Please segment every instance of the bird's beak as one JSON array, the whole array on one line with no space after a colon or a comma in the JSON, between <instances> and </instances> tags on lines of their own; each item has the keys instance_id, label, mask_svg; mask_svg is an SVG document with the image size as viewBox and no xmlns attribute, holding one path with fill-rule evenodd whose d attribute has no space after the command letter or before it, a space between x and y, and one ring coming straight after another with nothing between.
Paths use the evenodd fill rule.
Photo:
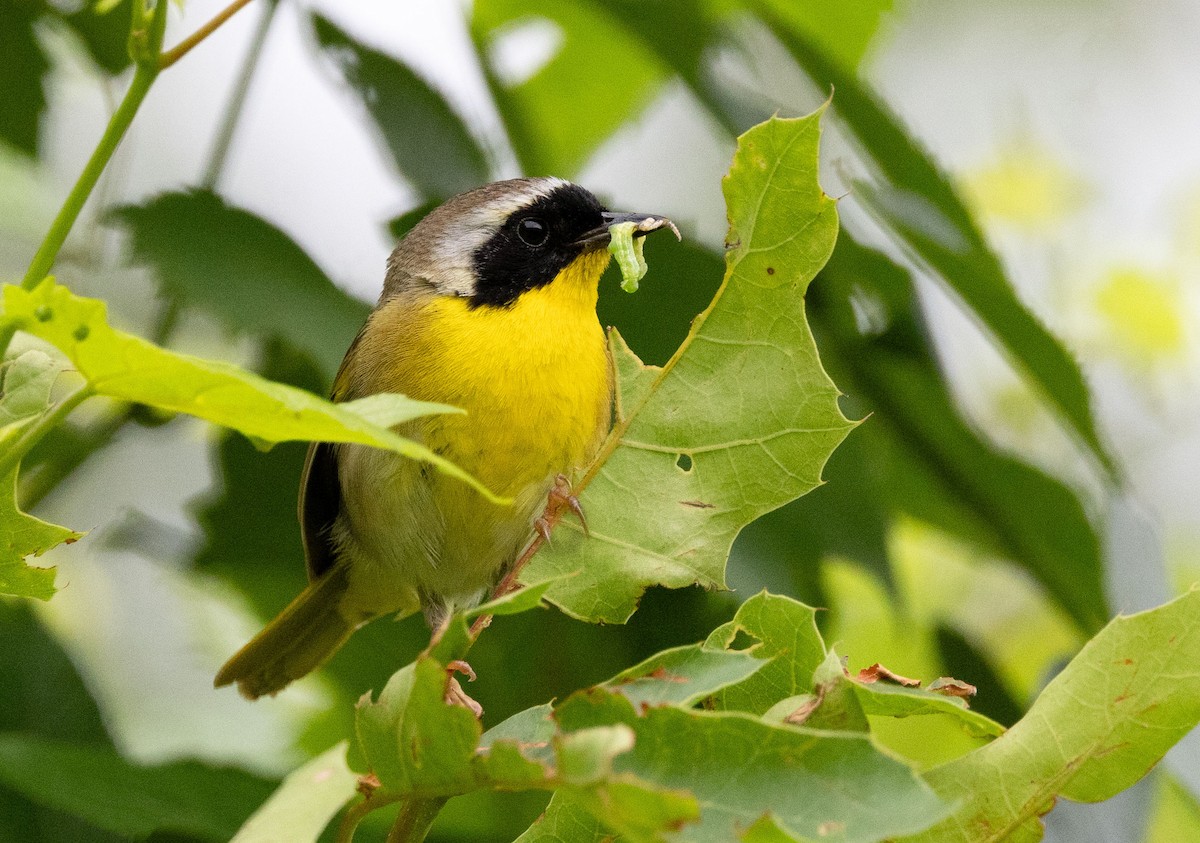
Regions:
<instances>
[{"instance_id":1,"label":"bird's beak","mask_svg":"<svg viewBox=\"0 0 1200 843\"><path fill-rule=\"evenodd\" d=\"M662 215L641 213L618 213L605 211L601 214L604 224L586 232L575 242L589 249L606 247L610 241L610 227L616 223L631 222L636 223L635 237L642 236L652 231L665 228L671 230L677 238L682 239L679 230L671 220Z\"/></svg>"}]
</instances>

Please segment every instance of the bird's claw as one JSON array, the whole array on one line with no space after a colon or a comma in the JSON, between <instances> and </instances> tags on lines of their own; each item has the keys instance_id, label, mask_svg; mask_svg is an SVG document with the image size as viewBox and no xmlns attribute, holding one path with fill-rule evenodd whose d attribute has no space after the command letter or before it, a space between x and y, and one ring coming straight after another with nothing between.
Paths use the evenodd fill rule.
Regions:
<instances>
[{"instance_id":1,"label":"bird's claw","mask_svg":"<svg viewBox=\"0 0 1200 843\"><path fill-rule=\"evenodd\" d=\"M578 519L580 523L585 536L590 536L589 530L582 506L578 498L573 494L567 496L566 502L568 507Z\"/></svg>"},{"instance_id":2,"label":"bird's claw","mask_svg":"<svg viewBox=\"0 0 1200 843\"><path fill-rule=\"evenodd\" d=\"M464 674L472 682L476 680L476 674L469 664L462 660L453 660L446 665L447 683L444 698L445 703L449 705L456 705L466 708L472 712L476 719L481 719L483 714L482 706L463 691L462 687L453 674L457 672Z\"/></svg>"},{"instance_id":3,"label":"bird's claw","mask_svg":"<svg viewBox=\"0 0 1200 843\"><path fill-rule=\"evenodd\" d=\"M569 509L578 519L586 537L590 535L587 523L582 506L577 496L573 494L569 479L561 473L555 477L555 483L548 496L546 511L556 522L561 515L564 508Z\"/></svg>"},{"instance_id":4,"label":"bird's claw","mask_svg":"<svg viewBox=\"0 0 1200 843\"><path fill-rule=\"evenodd\" d=\"M461 673L467 676L469 682L474 682L477 678L476 674L472 667L464 660L456 659L449 662L446 666L447 673L451 676L456 672Z\"/></svg>"},{"instance_id":5,"label":"bird's claw","mask_svg":"<svg viewBox=\"0 0 1200 843\"><path fill-rule=\"evenodd\" d=\"M547 545L551 544L551 536L552 526L549 518L544 515L536 519L534 525L536 531Z\"/></svg>"}]
</instances>

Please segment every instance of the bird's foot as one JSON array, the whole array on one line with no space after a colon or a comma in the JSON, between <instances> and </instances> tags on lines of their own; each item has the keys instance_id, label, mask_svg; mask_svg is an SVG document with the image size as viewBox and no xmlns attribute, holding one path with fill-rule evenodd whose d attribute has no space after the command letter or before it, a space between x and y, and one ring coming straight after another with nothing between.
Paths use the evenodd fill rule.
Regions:
<instances>
[{"instance_id":1,"label":"bird's foot","mask_svg":"<svg viewBox=\"0 0 1200 843\"><path fill-rule=\"evenodd\" d=\"M446 664L447 682L444 699L447 704L458 705L471 711L477 719L481 719L483 714L482 706L465 692L454 675L457 672L466 676L471 683L477 679L476 674L469 664L462 660L454 660Z\"/></svg>"},{"instance_id":2,"label":"bird's foot","mask_svg":"<svg viewBox=\"0 0 1200 843\"><path fill-rule=\"evenodd\" d=\"M551 530L558 522L565 511L569 510L577 517L585 535L589 535L588 525L580 501L573 493L570 482L566 476L560 473L556 478L553 486L548 494L545 510L535 523L535 528L545 541L549 544Z\"/></svg>"}]
</instances>

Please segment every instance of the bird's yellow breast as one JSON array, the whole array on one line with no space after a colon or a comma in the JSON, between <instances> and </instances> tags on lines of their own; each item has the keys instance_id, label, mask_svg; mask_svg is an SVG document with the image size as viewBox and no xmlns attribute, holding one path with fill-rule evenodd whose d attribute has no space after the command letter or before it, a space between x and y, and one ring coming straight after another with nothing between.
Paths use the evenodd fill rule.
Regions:
<instances>
[{"instance_id":1,"label":"bird's yellow breast","mask_svg":"<svg viewBox=\"0 0 1200 843\"><path fill-rule=\"evenodd\" d=\"M444 402L467 410L466 416L446 415L427 420L424 425L425 443L477 477L492 490L504 496L520 496L527 487L586 464L607 429L610 410L610 375L604 334L595 313L598 281L610 258L606 251L585 253L547 285L523 292L511 307L471 307L465 298L432 295L419 302L391 302L375 314L384 324L373 326L372 339L386 338L383 348L363 349L364 357L377 363L372 391L398 391L423 400Z\"/></svg>"}]
</instances>

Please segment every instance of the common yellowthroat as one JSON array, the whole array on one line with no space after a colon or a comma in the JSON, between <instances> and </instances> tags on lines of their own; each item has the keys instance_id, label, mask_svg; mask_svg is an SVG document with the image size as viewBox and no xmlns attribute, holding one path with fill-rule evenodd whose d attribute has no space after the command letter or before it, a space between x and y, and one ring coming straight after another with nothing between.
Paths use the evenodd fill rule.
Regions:
<instances>
[{"instance_id":1,"label":"common yellowthroat","mask_svg":"<svg viewBox=\"0 0 1200 843\"><path fill-rule=\"evenodd\" d=\"M658 215L609 213L588 190L554 177L500 181L453 197L416 224L391 255L380 301L345 355L331 394L336 402L389 391L462 408L467 414L424 417L396 429L465 469L511 505L494 504L467 485L419 462L365 446L315 443L309 449L298 501L309 581L304 591L218 671L216 686L232 683L249 699L276 692L318 667L361 625L382 614L422 612L435 629L454 609L476 605L505 573L527 541L558 477L588 464L611 425L612 375L605 336L595 313L599 280L609 261L610 225L634 221L640 234L672 223Z\"/></svg>"}]
</instances>

